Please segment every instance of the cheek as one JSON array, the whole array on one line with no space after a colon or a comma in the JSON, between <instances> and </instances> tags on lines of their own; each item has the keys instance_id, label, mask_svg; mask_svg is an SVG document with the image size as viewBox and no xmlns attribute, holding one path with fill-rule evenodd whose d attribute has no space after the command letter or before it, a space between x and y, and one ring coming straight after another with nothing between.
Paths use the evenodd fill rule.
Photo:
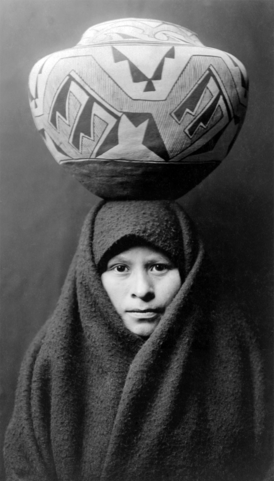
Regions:
<instances>
[{"instance_id":1,"label":"cheek","mask_svg":"<svg viewBox=\"0 0 274 481\"><path fill-rule=\"evenodd\" d=\"M113 305L117 311L118 313L121 306L122 300L124 298L125 294L123 288L123 286L115 279L108 275L107 271L106 273L105 273L101 276L101 280L104 288L108 295Z\"/></svg>"},{"instance_id":2,"label":"cheek","mask_svg":"<svg viewBox=\"0 0 274 481\"><path fill-rule=\"evenodd\" d=\"M158 289L159 287L158 294L163 301L165 305L167 307L178 292L179 291L182 284L180 276L179 271L175 270L177 271L171 271L167 277L160 283L159 284Z\"/></svg>"}]
</instances>

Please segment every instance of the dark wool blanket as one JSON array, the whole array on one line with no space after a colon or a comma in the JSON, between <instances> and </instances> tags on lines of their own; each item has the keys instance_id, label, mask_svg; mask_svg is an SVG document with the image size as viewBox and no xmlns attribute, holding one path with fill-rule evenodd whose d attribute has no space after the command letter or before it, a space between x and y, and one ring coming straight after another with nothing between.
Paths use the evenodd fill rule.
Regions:
<instances>
[{"instance_id":1,"label":"dark wool blanket","mask_svg":"<svg viewBox=\"0 0 274 481\"><path fill-rule=\"evenodd\" d=\"M264 379L260 354L254 337L242 314L232 303L219 299L217 273L211 269L202 245L192 225L178 204L170 202L170 207L179 221L186 267L185 278L178 293L169 306L153 334L146 341L128 331L115 311L102 285L94 260L93 237L94 221L102 202L87 215L78 249L71 266L57 307L51 319L44 325L27 352L21 370L17 392L14 413L6 434L5 455L8 481L242 481L263 481L268 469L268 441L265 434L267 424L263 385ZM148 202L141 207L147 211Z\"/></svg>"}]
</instances>

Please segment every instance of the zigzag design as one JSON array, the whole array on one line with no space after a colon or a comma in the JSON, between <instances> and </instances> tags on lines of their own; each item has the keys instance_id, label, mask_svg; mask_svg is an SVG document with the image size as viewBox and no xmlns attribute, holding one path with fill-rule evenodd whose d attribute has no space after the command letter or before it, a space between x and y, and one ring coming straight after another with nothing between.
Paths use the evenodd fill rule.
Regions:
<instances>
[{"instance_id":1,"label":"zigzag design","mask_svg":"<svg viewBox=\"0 0 274 481\"><path fill-rule=\"evenodd\" d=\"M184 119L186 114L190 115L192 119L184 130L191 139L197 131L199 127L206 131L211 119L219 104L221 99L222 99L226 107L229 122L232 118L232 112L225 95L224 96L220 82L213 68L209 67L201 79L183 101L171 114L174 119L180 124ZM199 111L201 101L206 89L211 93L211 99L203 109ZM214 96L209 87L209 83L212 78L214 84L218 90L217 94ZM222 112L222 118L224 113Z\"/></svg>"},{"instance_id":2,"label":"zigzag design","mask_svg":"<svg viewBox=\"0 0 274 481\"><path fill-rule=\"evenodd\" d=\"M101 139L102 142L114 126L121 114L110 107L97 96L94 92L92 93L84 87L77 77L76 73L71 73L66 78L59 90L54 100L49 119L50 123L56 130L60 131L60 122L64 122L66 126L70 144L74 146L82 154L82 142L85 137L91 145L92 153ZM78 108L70 109L70 99L74 98L78 105ZM96 118L100 123L100 129L97 128L97 140L95 133L95 126Z\"/></svg>"}]
</instances>

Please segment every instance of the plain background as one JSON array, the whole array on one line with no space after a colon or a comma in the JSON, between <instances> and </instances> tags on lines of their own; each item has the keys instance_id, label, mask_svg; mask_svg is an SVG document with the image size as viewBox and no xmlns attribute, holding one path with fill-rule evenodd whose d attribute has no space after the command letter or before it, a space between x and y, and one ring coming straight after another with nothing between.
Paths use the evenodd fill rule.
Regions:
<instances>
[{"instance_id":1,"label":"plain background","mask_svg":"<svg viewBox=\"0 0 274 481\"><path fill-rule=\"evenodd\" d=\"M47 54L75 45L88 27L100 22L123 17L138 17L160 19L180 24L196 32L203 44L227 51L240 59L246 67L250 78L250 91L249 108L244 126L229 156L213 174L180 201L197 225L213 260L222 274L224 288L242 303L257 331L267 365L271 366L273 322L272 284L273 200L273 51L273 0L128 0L1 0L0 121L1 187L0 199L1 247L1 347L1 439L11 416L18 373L25 350L36 333L54 309L70 262L76 247L84 217L98 199L87 191L56 164L35 129L28 103L27 87L28 75L35 62ZM271 375L267 367L270 385ZM0 479L5 479L1 471Z\"/></svg>"}]
</instances>

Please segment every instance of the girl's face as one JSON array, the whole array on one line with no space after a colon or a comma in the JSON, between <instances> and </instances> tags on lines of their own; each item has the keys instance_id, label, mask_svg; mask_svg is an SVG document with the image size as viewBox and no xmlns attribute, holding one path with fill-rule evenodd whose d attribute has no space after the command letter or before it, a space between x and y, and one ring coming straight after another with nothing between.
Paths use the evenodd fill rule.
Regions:
<instances>
[{"instance_id":1,"label":"girl's face","mask_svg":"<svg viewBox=\"0 0 274 481\"><path fill-rule=\"evenodd\" d=\"M107 265L105 272L101 276L102 283L115 309L122 319L125 326L132 332L137 335L146 337L152 334L164 314L167 307L179 290L182 282L178 268L173 264L171 260L162 253L156 250L142 246L129 249L111 258Z\"/></svg>"}]
</instances>

